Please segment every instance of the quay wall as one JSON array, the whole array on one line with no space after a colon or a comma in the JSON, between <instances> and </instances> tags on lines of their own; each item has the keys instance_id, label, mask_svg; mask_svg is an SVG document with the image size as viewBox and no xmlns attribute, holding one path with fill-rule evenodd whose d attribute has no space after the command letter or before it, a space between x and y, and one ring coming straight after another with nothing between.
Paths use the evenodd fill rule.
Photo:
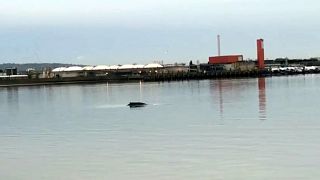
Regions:
<instances>
[{"instance_id":1,"label":"quay wall","mask_svg":"<svg viewBox=\"0 0 320 180\"><path fill-rule=\"evenodd\" d=\"M168 71L152 72L140 74L124 73L116 74L118 73L110 74L107 76L85 77L80 77L48 78L44 78L16 79L0 79L0 87L19 86L49 85L73 84L90 83L113 83L130 82L143 81L147 82L151 81L156 82L166 81L195 80L207 79L230 78L250 78L259 77L274 76L293 75L311 73L320 73L319 71L307 72L278 72L274 73L270 71L249 70L245 70L229 71L222 70L218 71L201 72L183 71Z\"/></svg>"}]
</instances>

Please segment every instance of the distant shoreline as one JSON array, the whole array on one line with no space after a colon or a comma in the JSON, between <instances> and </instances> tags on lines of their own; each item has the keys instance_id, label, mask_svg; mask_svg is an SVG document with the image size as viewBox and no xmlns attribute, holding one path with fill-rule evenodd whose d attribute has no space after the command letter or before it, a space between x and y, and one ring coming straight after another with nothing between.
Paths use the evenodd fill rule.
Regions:
<instances>
[{"instance_id":1,"label":"distant shoreline","mask_svg":"<svg viewBox=\"0 0 320 180\"><path fill-rule=\"evenodd\" d=\"M0 87L7 87L30 86L56 85L79 84L88 84L111 83L131 83L143 81L144 82L159 82L182 81L194 80L219 79L226 79L249 78L269 77L278 76L289 76L300 75L313 74L317 74L320 72L304 73L281 73L261 72L255 71L257 72L222 72L218 74L193 74L189 73L181 74L178 73L169 75L162 76L160 75L151 77L146 77L134 78L130 79L130 77L109 79L101 77L94 77L90 78L86 77L70 78L59 78L37 79L26 79L4 80L0 80Z\"/></svg>"}]
</instances>

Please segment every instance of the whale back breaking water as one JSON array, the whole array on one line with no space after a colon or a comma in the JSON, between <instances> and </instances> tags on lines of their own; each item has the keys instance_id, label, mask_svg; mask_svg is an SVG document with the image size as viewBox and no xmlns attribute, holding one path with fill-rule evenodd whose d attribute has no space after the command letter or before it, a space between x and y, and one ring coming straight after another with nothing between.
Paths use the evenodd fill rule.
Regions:
<instances>
[{"instance_id":1,"label":"whale back breaking water","mask_svg":"<svg viewBox=\"0 0 320 180\"><path fill-rule=\"evenodd\" d=\"M131 102L127 105L131 108L143 107L147 105L146 103L140 102Z\"/></svg>"}]
</instances>

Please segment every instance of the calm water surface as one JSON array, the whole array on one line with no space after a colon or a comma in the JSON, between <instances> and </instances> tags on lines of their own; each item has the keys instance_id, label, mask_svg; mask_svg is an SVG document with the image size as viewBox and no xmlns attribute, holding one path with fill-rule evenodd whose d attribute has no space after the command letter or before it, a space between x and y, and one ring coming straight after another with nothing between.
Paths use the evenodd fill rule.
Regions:
<instances>
[{"instance_id":1,"label":"calm water surface","mask_svg":"<svg viewBox=\"0 0 320 180\"><path fill-rule=\"evenodd\" d=\"M320 113L319 109L320 75L307 75L305 76L277 77L262 79L238 79L191 81L163 83L98 84L0 88L0 179L30 179L34 180L51 179L85 179L136 180L147 179L164 180L179 179L183 180L250 179L320 179ZM149 105L143 108L131 109L125 105L130 101L146 101Z\"/></svg>"}]
</instances>

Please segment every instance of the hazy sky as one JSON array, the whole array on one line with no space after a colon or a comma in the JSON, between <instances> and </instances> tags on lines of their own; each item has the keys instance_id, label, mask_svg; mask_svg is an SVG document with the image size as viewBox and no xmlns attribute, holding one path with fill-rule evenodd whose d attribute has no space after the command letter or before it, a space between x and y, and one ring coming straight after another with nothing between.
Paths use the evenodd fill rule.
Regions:
<instances>
[{"instance_id":1,"label":"hazy sky","mask_svg":"<svg viewBox=\"0 0 320 180\"><path fill-rule=\"evenodd\" d=\"M243 54L245 58L256 58L256 38L265 38L265 49L267 58L285 57L294 58L320 57L320 0L314 0L187 0L112 0L0 0L0 63L7 62L55 62L93 64L147 63L162 60L167 63L176 62L186 62L190 60L206 62L209 56L217 54L216 34L221 34L222 54Z\"/></svg>"}]
</instances>

